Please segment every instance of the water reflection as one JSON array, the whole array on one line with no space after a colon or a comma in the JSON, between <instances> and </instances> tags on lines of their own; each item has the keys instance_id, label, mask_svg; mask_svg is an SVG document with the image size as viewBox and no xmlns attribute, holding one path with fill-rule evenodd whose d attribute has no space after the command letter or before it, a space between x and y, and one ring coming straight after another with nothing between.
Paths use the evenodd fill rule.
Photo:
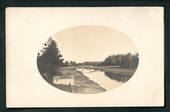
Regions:
<instances>
[{"instance_id":1,"label":"water reflection","mask_svg":"<svg viewBox=\"0 0 170 112\"><path fill-rule=\"evenodd\" d=\"M82 69L76 69L80 71L91 80L95 82L105 89L108 90L109 90L122 84L123 83L116 80L111 79L111 78L106 76L105 73L105 72L97 70L88 69L82 68L84 69L80 68Z\"/></svg>"},{"instance_id":2,"label":"water reflection","mask_svg":"<svg viewBox=\"0 0 170 112\"><path fill-rule=\"evenodd\" d=\"M128 81L131 77L133 75L127 75L117 74L109 72L104 72L106 76L113 80L116 80L120 82L124 82Z\"/></svg>"}]
</instances>

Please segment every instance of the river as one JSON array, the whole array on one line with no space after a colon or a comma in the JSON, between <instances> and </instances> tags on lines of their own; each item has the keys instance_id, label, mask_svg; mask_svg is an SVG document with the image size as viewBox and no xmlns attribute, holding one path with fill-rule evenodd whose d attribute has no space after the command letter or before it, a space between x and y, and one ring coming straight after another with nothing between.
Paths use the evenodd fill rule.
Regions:
<instances>
[{"instance_id":1,"label":"river","mask_svg":"<svg viewBox=\"0 0 170 112\"><path fill-rule=\"evenodd\" d=\"M113 89L113 88L118 86L122 84L123 83L112 79L111 80L108 76L107 77L103 71L100 71L92 69L78 68L76 69L79 71L80 71L91 80L97 83L102 87L107 90Z\"/></svg>"}]
</instances>

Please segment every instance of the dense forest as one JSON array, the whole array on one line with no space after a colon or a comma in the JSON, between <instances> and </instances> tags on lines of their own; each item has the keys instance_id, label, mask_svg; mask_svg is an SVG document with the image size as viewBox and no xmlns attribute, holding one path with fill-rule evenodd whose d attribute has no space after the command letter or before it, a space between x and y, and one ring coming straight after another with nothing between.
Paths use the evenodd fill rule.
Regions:
<instances>
[{"instance_id":1,"label":"dense forest","mask_svg":"<svg viewBox=\"0 0 170 112\"><path fill-rule=\"evenodd\" d=\"M113 66L128 67L130 68L137 67L139 59L139 54L138 53L134 54L129 53L125 54L120 54L108 56L104 61L99 64L99 65L106 66Z\"/></svg>"}]
</instances>

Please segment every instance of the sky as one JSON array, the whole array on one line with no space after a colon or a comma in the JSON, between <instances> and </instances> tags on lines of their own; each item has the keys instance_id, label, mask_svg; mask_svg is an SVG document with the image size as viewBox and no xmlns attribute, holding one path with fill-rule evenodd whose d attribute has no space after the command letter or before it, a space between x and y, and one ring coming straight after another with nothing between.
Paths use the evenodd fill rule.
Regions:
<instances>
[{"instance_id":1,"label":"sky","mask_svg":"<svg viewBox=\"0 0 170 112\"><path fill-rule=\"evenodd\" d=\"M77 63L81 62L90 61L102 61L107 57L110 55L115 54L122 54L130 52L132 53L136 53L137 51L135 46L128 36L123 33L119 31L109 27L101 26L97 26L86 25L82 26L79 26L66 29L56 33L54 36L52 36L54 40L56 40L58 48L59 48L60 52L63 56L64 60L71 61L76 61Z\"/></svg>"}]
</instances>

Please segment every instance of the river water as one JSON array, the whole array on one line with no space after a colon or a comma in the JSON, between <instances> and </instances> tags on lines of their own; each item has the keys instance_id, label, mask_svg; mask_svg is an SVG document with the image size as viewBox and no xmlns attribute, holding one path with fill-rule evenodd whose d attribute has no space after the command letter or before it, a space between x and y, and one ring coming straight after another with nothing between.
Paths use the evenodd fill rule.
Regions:
<instances>
[{"instance_id":1,"label":"river water","mask_svg":"<svg viewBox=\"0 0 170 112\"><path fill-rule=\"evenodd\" d=\"M93 69L78 68L76 69L79 71L80 71L91 80L95 82L105 89L108 90L113 89L113 88L118 86L122 84L123 83L112 79L111 80L108 76L107 77L103 71L97 71Z\"/></svg>"}]
</instances>

